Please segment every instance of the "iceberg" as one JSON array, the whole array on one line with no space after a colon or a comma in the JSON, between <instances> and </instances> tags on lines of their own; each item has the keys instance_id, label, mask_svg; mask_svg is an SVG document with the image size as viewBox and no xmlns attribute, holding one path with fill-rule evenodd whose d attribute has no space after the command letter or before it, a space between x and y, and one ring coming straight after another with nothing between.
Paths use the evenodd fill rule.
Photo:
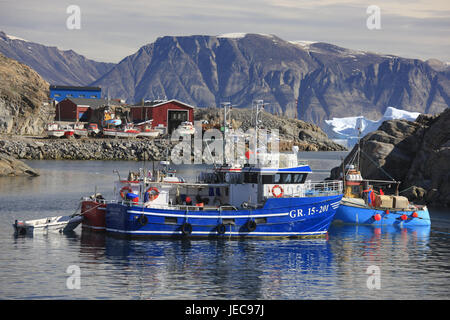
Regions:
<instances>
[{"instance_id":1,"label":"iceberg","mask_svg":"<svg viewBox=\"0 0 450 320\"><path fill-rule=\"evenodd\" d=\"M376 121L367 119L363 116L338 118L334 118L331 120L325 120L325 126L324 130L331 139L336 142L349 148L351 148L358 142L358 128L361 128L361 137L370 132L377 130L382 123L387 120L402 119L411 121L415 121L420 114L419 112L413 112L397 109L389 106L380 120Z\"/></svg>"}]
</instances>

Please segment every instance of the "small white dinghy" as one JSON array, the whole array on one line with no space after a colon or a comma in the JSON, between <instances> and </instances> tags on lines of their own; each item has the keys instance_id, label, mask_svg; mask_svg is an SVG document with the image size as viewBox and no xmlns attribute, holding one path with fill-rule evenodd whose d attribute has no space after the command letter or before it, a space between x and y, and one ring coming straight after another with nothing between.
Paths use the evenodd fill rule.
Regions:
<instances>
[{"instance_id":1,"label":"small white dinghy","mask_svg":"<svg viewBox=\"0 0 450 320\"><path fill-rule=\"evenodd\" d=\"M60 233L73 231L78 225L82 222L83 218L81 215L72 215L68 216L58 216L39 219L23 221L15 220L13 226L17 235L31 235L35 233L58 232Z\"/></svg>"}]
</instances>

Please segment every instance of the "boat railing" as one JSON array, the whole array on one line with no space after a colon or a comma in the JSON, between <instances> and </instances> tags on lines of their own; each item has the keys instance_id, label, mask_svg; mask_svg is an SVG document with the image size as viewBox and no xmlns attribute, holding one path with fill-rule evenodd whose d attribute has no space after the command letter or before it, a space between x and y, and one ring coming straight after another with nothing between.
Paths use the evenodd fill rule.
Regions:
<instances>
[{"instance_id":1,"label":"boat railing","mask_svg":"<svg viewBox=\"0 0 450 320\"><path fill-rule=\"evenodd\" d=\"M325 196L329 196L343 194L343 182L338 180L331 181L319 182L306 181L302 186L302 187L288 194L286 193L282 196L287 198L294 197L310 197Z\"/></svg>"},{"instance_id":2,"label":"boat railing","mask_svg":"<svg viewBox=\"0 0 450 320\"><path fill-rule=\"evenodd\" d=\"M305 191L305 196L326 196L342 194L343 192L343 182L338 180L332 180L334 181L318 182L307 182L307 183Z\"/></svg>"},{"instance_id":3,"label":"boat railing","mask_svg":"<svg viewBox=\"0 0 450 320\"><path fill-rule=\"evenodd\" d=\"M151 203L151 204L140 201L138 202L134 202L131 200L124 200L120 201L110 201L107 203L116 203L129 206L136 206L140 208L144 208L146 207L154 209L166 209L182 211L188 212L209 210L207 211L233 211L240 210L236 207L231 205L213 206L201 206L191 205L179 204L181 205L175 204L157 204Z\"/></svg>"},{"instance_id":4,"label":"boat railing","mask_svg":"<svg viewBox=\"0 0 450 320\"><path fill-rule=\"evenodd\" d=\"M111 203L115 203L118 201L112 200L108 200L99 198L91 197L83 197L82 196L81 201L94 201L98 203L105 204Z\"/></svg>"}]
</instances>

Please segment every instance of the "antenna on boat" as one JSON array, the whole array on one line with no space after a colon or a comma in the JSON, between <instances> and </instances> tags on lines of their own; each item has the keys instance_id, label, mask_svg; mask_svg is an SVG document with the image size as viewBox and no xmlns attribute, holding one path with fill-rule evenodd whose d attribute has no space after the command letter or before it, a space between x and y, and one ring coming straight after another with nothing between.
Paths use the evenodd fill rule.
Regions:
<instances>
[{"instance_id":1,"label":"antenna on boat","mask_svg":"<svg viewBox=\"0 0 450 320\"><path fill-rule=\"evenodd\" d=\"M224 164L226 164L226 160L225 156L226 152L225 145L226 132L228 131L228 127L229 123L228 122L228 117L230 120L230 124L231 122L231 112L232 106L230 102L224 102L220 104L223 106L224 110L223 129L223 138L222 142L223 150L223 154ZM209 150L209 146L208 144L208 148Z\"/></svg>"},{"instance_id":2,"label":"antenna on boat","mask_svg":"<svg viewBox=\"0 0 450 320\"><path fill-rule=\"evenodd\" d=\"M120 174L118 170L113 170L113 173L116 173L118 176L120 182L121 178L120 180Z\"/></svg>"},{"instance_id":3,"label":"antenna on boat","mask_svg":"<svg viewBox=\"0 0 450 320\"><path fill-rule=\"evenodd\" d=\"M220 104L223 106L224 110L224 121L223 119L224 132L224 134L228 127L228 119L229 117L231 123L231 112L232 106L230 102L224 102Z\"/></svg>"},{"instance_id":4,"label":"antenna on boat","mask_svg":"<svg viewBox=\"0 0 450 320\"><path fill-rule=\"evenodd\" d=\"M357 129L358 129L358 140L357 144L358 148L357 149L357 170L360 171L360 150L361 152L360 145L361 128L361 121L360 124Z\"/></svg>"},{"instance_id":5,"label":"antenna on boat","mask_svg":"<svg viewBox=\"0 0 450 320\"><path fill-rule=\"evenodd\" d=\"M257 151L258 141L259 125L260 121L261 123L260 115L261 117L261 113L264 108L264 101L262 100L253 100L252 107L252 115L254 110L255 117L254 121L255 131L255 137L254 154L256 157Z\"/></svg>"}]
</instances>

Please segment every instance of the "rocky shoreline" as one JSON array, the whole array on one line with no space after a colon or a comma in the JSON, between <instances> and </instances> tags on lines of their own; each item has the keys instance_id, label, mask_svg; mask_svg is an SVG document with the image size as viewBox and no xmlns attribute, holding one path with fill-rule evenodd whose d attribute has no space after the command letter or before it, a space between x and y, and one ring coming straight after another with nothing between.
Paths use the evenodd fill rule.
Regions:
<instances>
[{"instance_id":1,"label":"rocky shoreline","mask_svg":"<svg viewBox=\"0 0 450 320\"><path fill-rule=\"evenodd\" d=\"M103 139L99 138L81 139L53 139L34 137L6 137L4 136L0 138L0 152L18 159L35 160L128 160L132 161L155 160L163 160L166 156L166 151L170 144L167 140L125 139Z\"/></svg>"}]
</instances>

